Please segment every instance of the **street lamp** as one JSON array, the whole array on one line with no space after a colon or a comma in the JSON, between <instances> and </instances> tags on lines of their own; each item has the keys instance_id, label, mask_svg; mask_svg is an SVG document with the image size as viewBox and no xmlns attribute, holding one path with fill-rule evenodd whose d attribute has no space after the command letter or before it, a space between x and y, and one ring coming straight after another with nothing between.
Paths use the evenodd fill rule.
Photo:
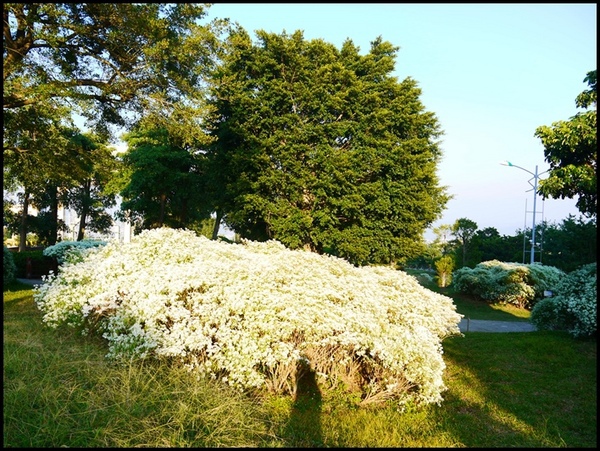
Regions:
<instances>
[{"instance_id":1,"label":"street lamp","mask_svg":"<svg viewBox=\"0 0 600 451\"><path fill-rule=\"evenodd\" d=\"M531 250L530 263L533 264L534 262L535 248L535 232L536 224L535 220L536 210L537 188L539 176L548 171L538 174L538 165L535 166L535 173L528 170L522 167L516 165L508 161L504 161L499 164L506 166L518 168L525 171L530 174L533 175L533 179L528 180L528 182L533 188L533 213L531 246ZM531 180L535 180L532 185Z\"/></svg>"}]
</instances>

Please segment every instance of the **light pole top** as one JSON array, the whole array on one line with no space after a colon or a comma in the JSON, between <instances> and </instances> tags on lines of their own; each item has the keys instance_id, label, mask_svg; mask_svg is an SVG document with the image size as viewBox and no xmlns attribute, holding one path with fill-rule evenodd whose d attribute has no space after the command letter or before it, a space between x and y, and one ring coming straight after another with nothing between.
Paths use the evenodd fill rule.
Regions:
<instances>
[{"instance_id":1,"label":"light pole top","mask_svg":"<svg viewBox=\"0 0 600 451\"><path fill-rule=\"evenodd\" d=\"M525 171L537 178L539 174L537 174L537 164L536 167L536 173L534 173L530 171L529 170L505 160L499 163L504 166L515 167Z\"/></svg>"},{"instance_id":2,"label":"light pole top","mask_svg":"<svg viewBox=\"0 0 600 451\"><path fill-rule=\"evenodd\" d=\"M533 264L535 261L535 229L536 225L535 220L536 208L537 188L539 175L538 172L538 166L536 165L534 173L522 167L515 165L508 161L504 161L499 164L506 166L518 168L533 175L534 184L531 184L531 179L528 181L533 188L533 218L532 222L531 243L530 263Z\"/></svg>"}]
</instances>

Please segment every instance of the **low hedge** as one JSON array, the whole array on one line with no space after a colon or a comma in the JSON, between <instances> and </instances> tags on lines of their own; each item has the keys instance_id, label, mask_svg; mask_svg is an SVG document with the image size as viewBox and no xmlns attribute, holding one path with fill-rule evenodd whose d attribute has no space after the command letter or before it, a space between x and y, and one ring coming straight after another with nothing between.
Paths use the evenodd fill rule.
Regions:
<instances>
[{"instance_id":1,"label":"low hedge","mask_svg":"<svg viewBox=\"0 0 600 451\"><path fill-rule=\"evenodd\" d=\"M13 254L4 244L3 249L3 284L9 284L14 280L16 276L16 266L14 262Z\"/></svg>"},{"instance_id":2,"label":"low hedge","mask_svg":"<svg viewBox=\"0 0 600 451\"><path fill-rule=\"evenodd\" d=\"M40 278L45 275L47 275L52 271L57 272L57 262L55 258L49 257L43 255L43 249L37 250L28 250L20 252L12 252L14 262L16 266L16 278L28 278L27 261L30 259L31 263L31 270L29 276L29 278Z\"/></svg>"}]
</instances>

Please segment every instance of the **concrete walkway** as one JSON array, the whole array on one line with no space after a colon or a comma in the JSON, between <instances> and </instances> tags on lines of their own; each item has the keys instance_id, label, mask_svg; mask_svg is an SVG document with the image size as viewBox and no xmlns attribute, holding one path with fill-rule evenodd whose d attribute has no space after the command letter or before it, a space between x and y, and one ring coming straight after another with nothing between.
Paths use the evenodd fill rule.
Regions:
<instances>
[{"instance_id":1,"label":"concrete walkway","mask_svg":"<svg viewBox=\"0 0 600 451\"><path fill-rule=\"evenodd\" d=\"M534 325L529 322L521 321L502 321L480 320L475 320L464 318L459 322L459 329L463 332L527 332L536 331L537 329Z\"/></svg>"},{"instance_id":2,"label":"concrete walkway","mask_svg":"<svg viewBox=\"0 0 600 451\"><path fill-rule=\"evenodd\" d=\"M22 283L32 285L40 285L44 282L43 281L42 279L31 279L21 278L17 278L16 280Z\"/></svg>"},{"instance_id":3,"label":"concrete walkway","mask_svg":"<svg viewBox=\"0 0 600 451\"><path fill-rule=\"evenodd\" d=\"M501 321L479 320L475 320L464 318L459 322L459 328L461 332L529 332L537 330L535 326L528 322L522 321ZM43 283L42 279L25 279L19 278L18 281L31 285L39 285Z\"/></svg>"}]
</instances>

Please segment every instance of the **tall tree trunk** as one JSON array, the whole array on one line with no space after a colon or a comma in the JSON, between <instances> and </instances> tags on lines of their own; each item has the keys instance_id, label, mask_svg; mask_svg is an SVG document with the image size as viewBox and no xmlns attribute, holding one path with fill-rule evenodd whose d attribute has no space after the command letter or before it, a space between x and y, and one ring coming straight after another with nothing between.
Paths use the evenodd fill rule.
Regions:
<instances>
[{"instance_id":1,"label":"tall tree trunk","mask_svg":"<svg viewBox=\"0 0 600 451\"><path fill-rule=\"evenodd\" d=\"M186 227L187 225L188 205L187 199L183 199L180 214L180 221L181 227Z\"/></svg>"},{"instance_id":2,"label":"tall tree trunk","mask_svg":"<svg viewBox=\"0 0 600 451\"><path fill-rule=\"evenodd\" d=\"M29 202L30 193L25 189L23 199L23 205L21 218L20 233L18 252L22 252L26 250L27 228L27 222Z\"/></svg>"},{"instance_id":3,"label":"tall tree trunk","mask_svg":"<svg viewBox=\"0 0 600 451\"><path fill-rule=\"evenodd\" d=\"M162 193L160 197L160 212L158 220L158 227L162 227L164 223L165 212L166 204L166 194Z\"/></svg>"},{"instance_id":4,"label":"tall tree trunk","mask_svg":"<svg viewBox=\"0 0 600 451\"><path fill-rule=\"evenodd\" d=\"M77 241L82 241L85 235L86 219L89 213L90 205L91 179L88 179L84 182L82 199L82 209L80 215L80 221L78 234Z\"/></svg>"},{"instance_id":5,"label":"tall tree trunk","mask_svg":"<svg viewBox=\"0 0 600 451\"><path fill-rule=\"evenodd\" d=\"M50 234L48 242L49 245L53 245L56 244L58 233L58 189L55 185L50 188L50 207L51 215Z\"/></svg>"},{"instance_id":6,"label":"tall tree trunk","mask_svg":"<svg viewBox=\"0 0 600 451\"><path fill-rule=\"evenodd\" d=\"M216 215L215 222L212 235L212 240L216 240L218 238L218 234L220 227L221 220L223 215L221 210L216 210Z\"/></svg>"}]
</instances>

